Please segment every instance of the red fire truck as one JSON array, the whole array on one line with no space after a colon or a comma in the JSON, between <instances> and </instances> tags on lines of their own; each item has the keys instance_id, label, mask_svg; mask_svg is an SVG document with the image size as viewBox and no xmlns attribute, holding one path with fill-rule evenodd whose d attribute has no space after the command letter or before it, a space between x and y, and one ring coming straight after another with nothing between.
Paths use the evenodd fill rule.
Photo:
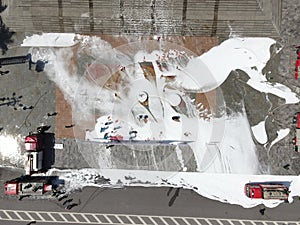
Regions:
<instances>
[{"instance_id":1,"label":"red fire truck","mask_svg":"<svg viewBox=\"0 0 300 225\"><path fill-rule=\"evenodd\" d=\"M41 195L46 193L50 193L52 190L52 186L51 179L50 181L47 177L31 176L22 176L6 182L5 181L4 189L4 193L7 195L21 195L19 196L26 195Z\"/></svg>"},{"instance_id":2,"label":"red fire truck","mask_svg":"<svg viewBox=\"0 0 300 225\"><path fill-rule=\"evenodd\" d=\"M44 134L42 133L38 133L36 134L32 134L25 137L25 161L24 165L25 169L25 173L26 175L30 175L35 172L39 172L42 170L43 166L43 153L44 149L43 144Z\"/></svg>"},{"instance_id":3,"label":"red fire truck","mask_svg":"<svg viewBox=\"0 0 300 225\"><path fill-rule=\"evenodd\" d=\"M289 194L289 190L287 186L283 184L277 183L271 183L263 182L261 183L249 183L245 184L245 195L250 198L259 199L275 199L287 201L288 199Z\"/></svg>"}]
</instances>

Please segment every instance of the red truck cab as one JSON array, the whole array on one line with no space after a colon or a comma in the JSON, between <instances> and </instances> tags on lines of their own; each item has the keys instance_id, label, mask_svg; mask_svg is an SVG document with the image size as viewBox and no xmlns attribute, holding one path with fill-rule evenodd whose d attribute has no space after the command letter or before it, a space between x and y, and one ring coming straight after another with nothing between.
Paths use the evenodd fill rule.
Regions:
<instances>
[{"instance_id":1,"label":"red truck cab","mask_svg":"<svg viewBox=\"0 0 300 225\"><path fill-rule=\"evenodd\" d=\"M25 151L41 151L43 148L43 134L32 134L25 137Z\"/></svg>"},{"instance_id":2,"label":"red truck cab","mask_svg":"<svg viewBox=\"0 0 300 225\"><path fill-rule=\"evenodd\" d=\"M13 181L9 182L6 182L4 186L4 193L7 195L17 195L18 193L18 183Z\"/></svg>"},{"instance_id":3,"label":"red truck cab","mask_svg":"<svg viewBox=\"0 0 300 225\"><path fill-rule=\"evenodd\" d=\"M40 172L42 169L43 165L43 152L44 148L43 144L44 138L44 134L42 133L37 133L35 134L31 134L25 137L25 144L24 148L25 152L25 162L24 160L25 173L26 175L30 175L35 172Z\"/></svg>"}]
</instances>

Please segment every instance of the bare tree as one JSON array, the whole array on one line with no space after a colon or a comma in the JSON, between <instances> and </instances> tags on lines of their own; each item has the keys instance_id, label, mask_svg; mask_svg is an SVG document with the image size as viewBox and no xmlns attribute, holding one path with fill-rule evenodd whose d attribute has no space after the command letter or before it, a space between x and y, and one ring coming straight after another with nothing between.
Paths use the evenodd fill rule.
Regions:
<instances>
[{"instance_id":1,"label":"bare tree","mask_svg":"<svg viewBox=\"0 0 300 225\"><path fill-rule=\"evenodd\" d=\"M13 43L12 37L15 32L11 31L10 30L4 23L0 15L0 47L2 51L2 55L4 55L8 49L7 45L11 43ZM0 0L0 13L2 13L7 7L7 5L3 5L2 0Z\"/></svg>"}]
</instances>

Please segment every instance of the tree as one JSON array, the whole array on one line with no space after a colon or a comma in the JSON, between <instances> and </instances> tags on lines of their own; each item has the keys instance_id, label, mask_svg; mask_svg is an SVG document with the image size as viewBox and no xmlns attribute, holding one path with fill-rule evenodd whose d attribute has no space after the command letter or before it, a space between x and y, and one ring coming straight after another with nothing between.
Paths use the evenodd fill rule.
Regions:
<instances>
[{"instance_id":1,"label":"tree","mask_svg":"<svg viewBox=\"0 0 300 225\"><path fill-rule=\"evenodd\" d=\"M4 23L0 15L0 47L2 51L2 55L4 55L8 49L7 45L11 43L13 43L12 36L13 36L15 32L11 31L10 30ZM0 0L0 13L2 13L7 7L7 5L3 5L2 2L2 0Z\"/></svg>"},{"instance_id":2,"label":"tree","mask_svg":"<svg viewBox=\"0 0 300 225\"><path fill-rule=\"evenodd\" d=\"M0 0L0 13L2 13L7 7L7 5L3 5L2 0Z\"/></svg>"}]
</instances>

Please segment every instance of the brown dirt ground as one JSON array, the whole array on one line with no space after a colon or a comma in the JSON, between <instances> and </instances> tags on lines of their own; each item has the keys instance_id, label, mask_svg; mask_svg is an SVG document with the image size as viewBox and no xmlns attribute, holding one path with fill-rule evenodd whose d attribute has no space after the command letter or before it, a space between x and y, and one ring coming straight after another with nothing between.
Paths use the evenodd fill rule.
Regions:
<instances>
[{"instance_id":1,"label":"brown dirt ground","mask_svg":"<svg viewBox=\"0 0 300 225\"><path fill-rule=\"evenodd\" d=\"M58 112L58 115L55 119L55 130L56 138L74 138L73 128L66 128L65 126L73 125L72 116L72 108L64 98L63 94L57 86L56 91L56 112ZM213 37L197 37L193 36L189 37L173 36L168 36L164 37L161 37L161 40L170 42L174 44L182 46L190 50L196 54L196 55L200 55L207 51L218 44L218 39ZM208 110L212 110L215 106L215 91L212 91L205 94L200 93L196 94L196 102L197 104L201 102ZM104 35L99 37L108 42L115 48L129 43L129 40L139 41L133 37L115 36ZM81 135L80 133L80 138L84 139L84 132L83 130ZM141 39L148 40L152 38L146 37L142 37ZM78 138L78 133L76 133L76 137Z\"/></svg>"}]
</instances>

